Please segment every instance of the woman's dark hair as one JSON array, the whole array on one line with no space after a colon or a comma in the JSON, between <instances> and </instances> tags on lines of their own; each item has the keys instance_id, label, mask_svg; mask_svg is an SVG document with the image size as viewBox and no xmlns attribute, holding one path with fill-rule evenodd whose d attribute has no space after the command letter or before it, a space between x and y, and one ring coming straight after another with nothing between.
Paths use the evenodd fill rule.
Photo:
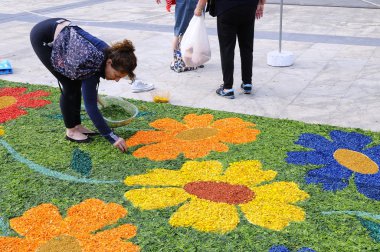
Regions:
<instances>
[{"instance_id":1,"label":"woman's dark hair","mask_svg":"<svg viewBox=\"0 0 380 252\"><path fill-rule=\"evenodd\" d=\"M137 59L134 53L135 49L132 42L129 40L125 39L125 40L113 44L108 48L106 50L106 59L110 59L113 61L112 62L111 66L116 70L120 72L125 74L126 73L131 80L135 80L135 75L133 72L137 65Z\"/></svg>"}]
</instances>

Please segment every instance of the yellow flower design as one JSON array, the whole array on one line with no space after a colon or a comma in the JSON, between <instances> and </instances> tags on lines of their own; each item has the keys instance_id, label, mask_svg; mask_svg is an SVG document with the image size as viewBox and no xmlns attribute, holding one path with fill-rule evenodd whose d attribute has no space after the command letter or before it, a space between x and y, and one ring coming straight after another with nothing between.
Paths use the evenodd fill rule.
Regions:
<instances>
[{"instance_id":1,"label":"yellow flower design","mask_svg":"<svg viewBox=\"0 0 380 252\"><path fill-rule=\"evenodd\" d=\"M200 231L209 232L226 233L236 228L240 220L237 208L239 207L249 222L253 224L274 230L280 230L286 227L291 221L304 221L305 213L302 208L292 204L306 199L310 196L303 191L293 182L278 182L260 185L275 178L277 173L271 170L264 171L260 162L254 160L231 163L228 169L224 173L222 164L217 161L205 161L201 162L191 161L186 162L180 170L155 169L146 174L132 176L125 178L125 184L129 186L141 185L146 187L125 192L125 196L135 206L144 210L158 209L175 206L182 204L179 208L170 218L169 222L172 226L192 227Z\"/></svg>"},{"instance_id":2,"label":"yellow flower design","mask_svg":"<svg viewBox=\"0 0 380 252\"><path fill-rule=\"evenodd\" d=\"M184 116L184 124L173 119L168 118L160 119L149 124L158 131L140 131L125 142L129 146L135 146L144 144L144 146L136 150L133 154L136 157L141 158L145 157L156 161L176 159L182 152L186 158L192 159L207 156L211 151L224 152L228 152L228 146L224 143L231 143L236 144L247 143L255 140L260 131L252 128L256 124L246 122L239 118L229 118L217 120L212 123L213 115L209 114L199 115L191 114Z\"/></svg>"},{"instance_id":3,"label":"yellow flower design","mask_svg":"<svg viewBox=\"0 0 380 252\"><path fill-rule=\"evenodd\" d=\"M51 204L42 204L27 211L22 216L10 220L11 227L24 238L12 237L0 237L0 247L2 252L11 252L15 251L32 252L55 252L62 251L85 252L101 251L104 252L124 251L133 252L139 251L139 247L130 242L125 242L124 239L129 239L135 236L137 228L131 224L127 224L94 233L96 231L116 222L121 218L125 217L127 212L122 206L115 203L111 203L107 204L100 200L96 199L88 199L77 205L70 208L66 218L62 218L57 207Z\"/></svg>"},{"instance_id":4,"label":"yellow flower design","mask_svg":"<svg viewBox=\"0 0 380 252\"><path fill-rule=\"evenodd\" d=\"M3 126L0 126L0 136L4 135L5 133L4 128L3 130Z\"/></svg>"}]
</instances>

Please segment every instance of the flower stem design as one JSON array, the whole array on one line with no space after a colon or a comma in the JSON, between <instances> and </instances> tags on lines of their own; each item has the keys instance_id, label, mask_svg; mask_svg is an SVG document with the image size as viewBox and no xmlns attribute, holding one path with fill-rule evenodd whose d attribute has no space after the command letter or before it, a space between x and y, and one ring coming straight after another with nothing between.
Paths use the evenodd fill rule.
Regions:
<instances>
[{"instance_id":1,"label":"flower stem design","mask_svg":"<svg viewBox=\"0 0 380 252\"><path fill-rule=\"evenodd\" d=\"M79 178L59 172L46 168L31 161L25 158L16 152L7 142L2 139L0 139L0 144L11 154L14 159L26 165L32 170L42 174L46 176L51 177L58 179L63 180L80 183L101 184L113 184L122 183L122 181L114 180L96 180L84 178Z\"/></svg>"}]
</instances>

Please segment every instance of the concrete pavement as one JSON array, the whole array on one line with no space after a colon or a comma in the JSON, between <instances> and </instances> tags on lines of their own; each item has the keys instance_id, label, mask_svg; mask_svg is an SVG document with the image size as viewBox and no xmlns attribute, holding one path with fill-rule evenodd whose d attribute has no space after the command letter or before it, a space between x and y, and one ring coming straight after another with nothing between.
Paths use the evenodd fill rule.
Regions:
<instances>
[{"instance_id":1,"label":"concrete pavement","mask_svg":"<svg viewBox=\"0 0 380 252\"><path fill-rule=\"evenodd\" d=\"M370 6L348 6L356 8L321 6L308 6L305 0L294 1L284 7L282 50L293 52L296 58L294 66L282 68L271 67L266 64L266 56L269 51L278 50L279 4L266 4L264 18L256 22L253 75L254 95L245 95L240 92L240 60L237 48L235 62L235 100L228 100L217 96L214 91L222 82L218 41L216 34L216 20L206 15L206 21L209 31L209 38L212 50L212 58L203 69L179 74L170 71L169 66L171 59L171 43L174 18L173 13L167 13L164 5L156 5L154 0L127 1L119 0L69 0L65 1L29 0L1 0L0 5L0 23L1 27L0 58L10 59L14 69L14 75L0 75L0 79L57 86L56 81L35 56L29 41L29 32L35 23L49 17L65 17L74 21L91 33L109 43L129 37L134 43L139 62L136 73L139 79L156 85L157 89L171 90L171 104L244 113L275 118L285 118L314 123L318 123L380 131L380 10L376 5L378 0L358 1ZM132 93L127 81L123 80L118 83L103 80L100 85L100 93L151 101L151 93Z\"/></svg>"}]
</instances>

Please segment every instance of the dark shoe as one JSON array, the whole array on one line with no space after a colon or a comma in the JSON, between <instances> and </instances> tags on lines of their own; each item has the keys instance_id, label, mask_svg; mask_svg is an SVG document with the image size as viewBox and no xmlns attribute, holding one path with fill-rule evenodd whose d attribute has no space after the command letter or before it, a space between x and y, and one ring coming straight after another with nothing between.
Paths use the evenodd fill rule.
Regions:
<instances>
[{"instance_id":1,"label":"dark shoe","mask_svg":"<svg viewBox=\"0 0 380 252\"><path fill-rule=\"evenodd\" d=\"M83 133L84 135L91 136L96 136L101 134L97 132L90 132L88 133Z\"/></svg>"},{"instance_id":2,"label":"dark shoe","mask_svg":"<svg viewBox=\"0 0 380 252\"><path fill-rule=\"evenodd\" d=\"M241 89L243 90L244 94L251 94L252 90L252 84L241 84Z\"/></svg>"},{"instance_id":3,"label":"dark shoe","mask_svg":"<svg viewBox=\"0 0 380 252\"><path fill-rule=\"evenodd\" d=\"M66 135L65 139L72 142L79 143L88 143L92 141L93 140L89 137L85 139L81 140L77 140L69 137Z\"/></svg>"},{"instance_id":4,"label":"dark shoe","mask_svg":"<svg viewBox=\"0 0 380 252\"><path fill-rule=\"evenodd\" d=\"M223 87L221 87L217 89L216 92L218 95L229 99L233 99L235 98L233 89L229 89L229 90L225 92Z\"/></svg>"}]
</instances>

